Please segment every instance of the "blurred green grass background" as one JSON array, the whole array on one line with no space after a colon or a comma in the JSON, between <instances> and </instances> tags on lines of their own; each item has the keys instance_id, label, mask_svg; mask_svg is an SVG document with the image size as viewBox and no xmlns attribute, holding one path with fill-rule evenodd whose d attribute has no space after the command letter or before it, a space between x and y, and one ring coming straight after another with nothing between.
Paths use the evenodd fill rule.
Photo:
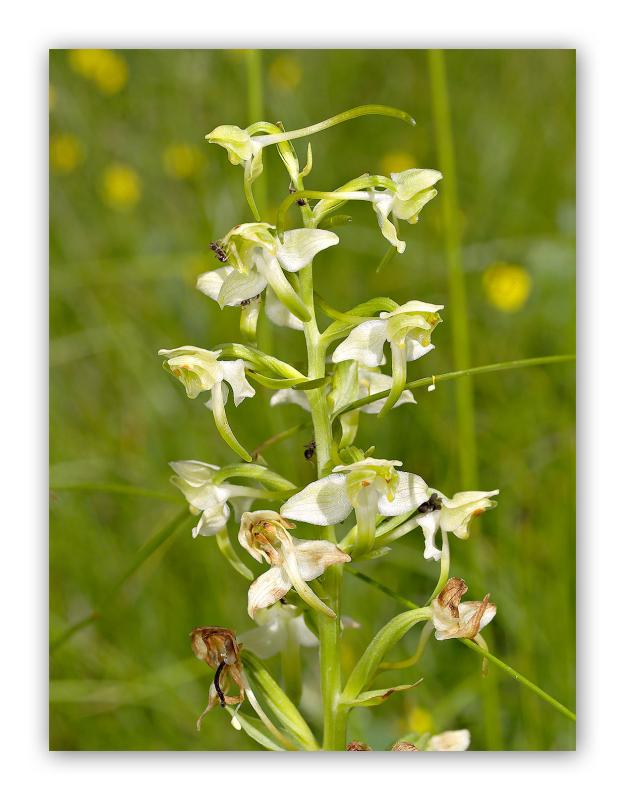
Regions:
<instances>
[{"instance_id":1,"label":"blurred green grass background","mask_svg":"<svg viewBox=\"0 0 625 800\"><path fill-rule=\"evenodd\" d=\"M140 51L53 51L50 56L51 472L50 597L52 639L97 607L101 616L56 650L51 659L50 745L54 749L256 749L255 743L232 729L225 715L214 710L198 735L193 724L206 701L211 674L190 655L188 632L196 625L225 625L242 632L253 624L245 614L246 582L221 559L213 539L191 540L189 523L153 555L111 600L105 594L146 542L183 508L169 481L169 460L193 458L221 464L236 460L216 434L210 413L163 372L157 348L191 344L206 347L238 338L238 311L218 308L193 288L198 274L217 265L207 244L250 216L242 192L242 168L230 166L223 150L205 144L203 136L218 123L250 124L247 51L144 50ZM468 542L452 542L452 573L465 577L473 599L490 591L499 613L485 633L493 651L571 708L575 697L574 367L567 364L476 377L474 382L479 486L460 486L453 383L417 393L418 407L398 408L382 422L361 414L360 445L377 444L376 456L395 458L445 492L500 487L499 507L482 519ZM573 51L457 51L445 52L456 156L463 261L468 295L471 364L575 351L575 56ZM328 191L360 173L438 166L426 51L271 51L260 52L263 116L295 129L365 102L403 107L418 120L416 129L382 117L360 119L313 137L314 170L306 185ZM410 731L469 727L473 749L573 749L575 726L505 675L488 674L496 689L494 708L485 704L479 659L457 642L432 643L415 673L427 679L416 690L352 714L351 735L381 749ZM352 204L352 226L338 230L342 243L316 260L316 285L333 306L345 309L375 294L447 304L433 353L410 367L411 378L453 369L449 298L440 196L427 206L417 226L401 225L408 249L379 274L375 270L387 247L366 204ZM423 537L414 533L396 544L390 557L362 569L418 603L427 597L437 578L437 565L422 560ZM391 599L347 575L345 612L362 625L345 633L344 666L349 669L375 631L399 609ZM269 392L259 388L254 399L229 412L234 431L248 448L303 418L295 406L268 411ZM269 464L300 484L315 477L302 452L312 433L307 430L266 452ZM265 152L266 220L271 221L289 186L276 152ZM303 364L304 353L297 333L276 328L271 333L278 356ZM92 484L125 483L170 495L170 499L60 488ZM316 655L306 651L306 679L318 685ZM315 726L318 701L313 688L303 699ZM418 633L413 631L392 655L410 655Z\"/></svg>"}]
</instances>

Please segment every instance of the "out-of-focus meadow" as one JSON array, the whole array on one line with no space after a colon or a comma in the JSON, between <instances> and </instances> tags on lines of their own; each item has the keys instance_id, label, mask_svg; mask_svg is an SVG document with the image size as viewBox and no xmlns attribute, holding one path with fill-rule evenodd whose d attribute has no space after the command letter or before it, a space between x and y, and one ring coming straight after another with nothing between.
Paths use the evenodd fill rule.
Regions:
<instances>
[{"instance_id":1,"label":"out-of-focus meadow","mask_svg":"<svg viewBox=\"0 0 625 800\"><path fill-rule=\"evenodd\" d=\"M264 118L294 129L363 103L381 103L404 108L418 120L416 129L391 119L366 116L313 137L314 168L306 186L327 191L366 171L385 174L413 166L439 168L427 56L424 51L264 51L259 55L262 83L255 81L247 51L90 51L52 51L50 64L51 460L50 604L52 640L95 610L98 617L54 650L51 660L50 739L52 749L257 749L217 708L197 734L194 722L205 703L212 673L191 655L188 632L197 625L223 625L242 631L254 625L245 613L247 584L219 555L214 538L191 539L190 521L166 540L117 591L110 592L146 543L185 508L169 480L171 460L198 459L222 465L237 460L216 433L210 412L164 372L155 351L188 343L204 347L239 338L237 310L224 311L194 288L199 273L218 265L207 246L235 224L251 219L242 191L243 169L229 165L224 151L203 141L206 133L220 123L248 125L255 106ZM470 541L452 541L452 574L465 577L473 599L490 592L499 613L485 632L491 650L570 707L575 703L574 369L571 363L477 376L474 380L479 485L460 486L454 382L417 392L418 406L403 406L381 421L362 414L358 444L376 446L376 456L398 459L444 492L500 488L499 506L476 524ZM445 57L453 128L472 365L575 351L575 57L573 51L447 51ZM473 749L573 749L575 725L492 666L486 696L478 657L458 642L431 642L418 668L393 683L424 675L421 686L351 716L350 734L379 750L409 732L469 727ZM338 230L342 243L315 261L316 284L330 304L344 310L373 295L390 295L400 303L415 298L446 305L433 354L409 366L409 379L454 369L450 304L442 211L445 179L417 225L400 227L408 249L377 274L376 268L387 249L368 204L352 204L352 225ZM417 531L394 545L391 555L361 569L417 603L425 601L438 576L437 565L422 559L423 538ZM375 631L401 608L390 598L347 574L345 612L361 625L346 632L343 662L348 670ZM298 407L268 408L269 391L259 387L255 398L228 412L234 431L248 448L303 419ZM269 464L300 485L315 475L302 453L312 434L308 429L264 452ZM263 217L270 222L289 186L276 152L267 150L260 193ZM304 366L304 352L297 332L274 328L271 334L278 356ZM317 688L308 690L302 702L314 726L319 725ZM318 686L316 654L305 651L306 683ZM419 634L413 631L392 653L399 659L412 653Z\"/></svg>"}]
</instances>

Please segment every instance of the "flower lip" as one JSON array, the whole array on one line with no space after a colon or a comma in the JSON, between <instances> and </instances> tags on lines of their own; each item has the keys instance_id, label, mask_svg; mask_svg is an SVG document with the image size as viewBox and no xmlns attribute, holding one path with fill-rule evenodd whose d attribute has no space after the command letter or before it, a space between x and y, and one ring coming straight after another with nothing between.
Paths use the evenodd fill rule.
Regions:
<instances>
[{"instance_id":1,"label":"flower lip","mask_svg":"<svg viewBox=\"0 0 625 800\"><path fill-rule=\"evenodd\" d=\"M244 512L241 517L240 527L238 537L240 544L259 562L265 561L274 566L282 562L281 550L286 540L290 538L287 530L295 528L294 524L274 511L264 510L265 511Z\"/></svg>"}]
</instances>

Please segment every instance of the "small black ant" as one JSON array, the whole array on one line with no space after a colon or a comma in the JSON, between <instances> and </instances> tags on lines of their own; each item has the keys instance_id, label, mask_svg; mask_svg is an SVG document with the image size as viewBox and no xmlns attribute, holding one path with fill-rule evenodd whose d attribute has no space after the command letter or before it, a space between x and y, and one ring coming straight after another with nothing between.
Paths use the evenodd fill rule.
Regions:
<instances>
[{"instance_id":1,"label":"small black ant","mask_svg":"<svg viewBox=\"0 0 625 800\"><path fill-rule=\"evenodd\" d=\"M417 509L417 513L425 513L442 509L442 500L438 494L433 493L428 500L419 505Z\"/></svg>"},{"instance_id":2,"label":"small black ant","mask_svg":"<svg viewBox=\"0 0 625 800\"><path fill-rule=\"evenodd\" d=\"M215 241L210 243L210 248L214 253L216 257L220 262L225 263L227 260L227 254L219 242Z\"/></svg>"},{"instance_id":3,"label":"small black ant","mask_svg":"<svg viewBox=\"0 0 625 800\"><path fill-rule=\"evenodd\" d=\"M316 444L315 440L311 440L306 447L304 451L304 456L307 461L309 461L314 457L316 450Z\"/></svg>"}]
</instances>

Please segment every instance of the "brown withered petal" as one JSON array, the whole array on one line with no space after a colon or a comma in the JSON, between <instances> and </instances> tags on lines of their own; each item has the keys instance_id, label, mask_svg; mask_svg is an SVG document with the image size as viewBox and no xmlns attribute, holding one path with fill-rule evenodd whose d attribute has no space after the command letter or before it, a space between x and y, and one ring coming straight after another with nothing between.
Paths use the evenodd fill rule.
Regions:
<instances>
[{"instance_id":1,"label":"brown withered petal","mask_svg":"<svg viewBox=\"0 0 625 800\"><path fill-rule=\"evenodd\" d=\"M395 751L419 751L419 749L413 744L409 742L405 741L397 741L390 750Z\"/></svg>"},{"instance_id":2,"label":"brown withered petal","mask_svg":"<svg viewBox=\"0 0 625 800\"><path fill-rule=\"evenodd\" d=\"M191 643L194 655L216 671L210 689L207 707L198 719L196 724L199 731L203 717L214 707L218 704L222 706L239 704L243 701L245 694L242 670L239 658L239 649L234 632L227 628L213 627L197 627L191 633ZM231 682L235 684L239 691L237 695L231 695L227 694Z\"/></svg>"},{"instance_id":3,"label":"brown withered petal","mask_svg":"<svg viewBox=\"0 0 625 800\"><path fill-rule=\"evenodd\" d=\"M204 661L213 669L217 669L221 663L230 665L239 663L239 649L234 632L230 629L218 627L197 627L190 633L192 649L197 658Z\"/></svg>"},{"instance_id":4,"label":"brown withered petal","mask_svg":"<svg viewBox=\"0 0 625 800\"><path fill-rule=\"evenodd\" d=\"M372 751L372 748L365 743L357 741L353 741L348 743L346 747L346 751Z\"/></svg>"},{"instance_id":5,"label":"brown withered petal","mask_svg":"<svg viewBox=\"0 0 625 800\"><path fill-rule=\"evenodd\" d=\"M459 614L458 609L462 596L469 590L466 584L461 578L455 577L451 577L447 582L438 596L437 601L441 607L447 607L454 618L458 618Z\"/></svg>"}]
</instances>

